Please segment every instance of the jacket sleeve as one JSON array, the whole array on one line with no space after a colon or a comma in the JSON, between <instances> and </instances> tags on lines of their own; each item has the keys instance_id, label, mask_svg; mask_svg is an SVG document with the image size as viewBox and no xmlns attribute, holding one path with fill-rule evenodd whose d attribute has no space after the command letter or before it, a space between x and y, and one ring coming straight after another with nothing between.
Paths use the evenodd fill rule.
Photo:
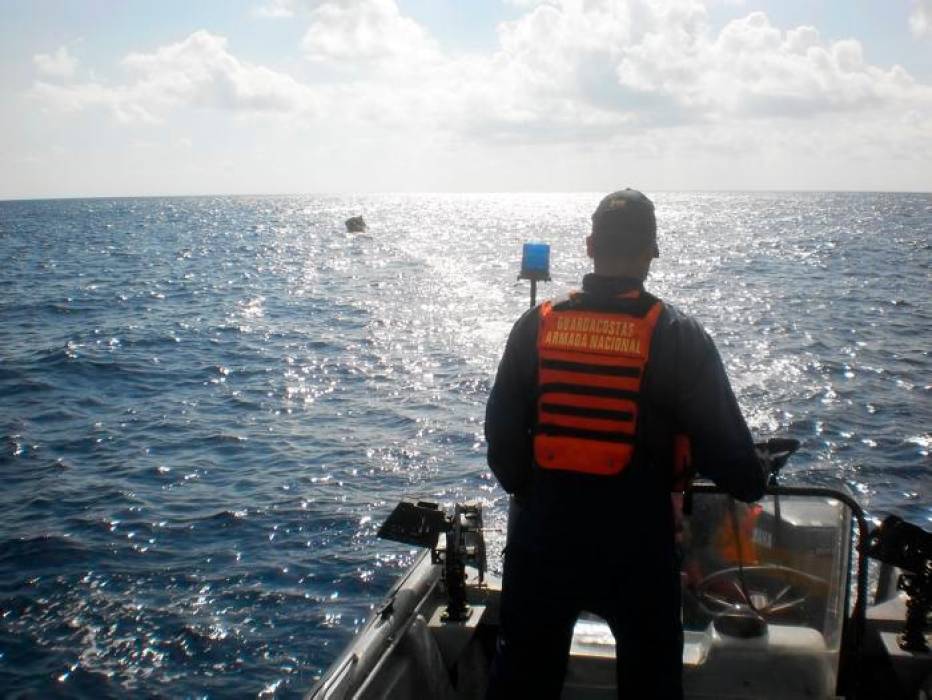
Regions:
<instances>
[{"instance_id":1,"label":"jacket sleeve","mask_svg":"<svg viewBox=\"0 0 932 700\"><path fill-rule=\"evenodd\" d=\"M536 308L525 313L515 324L509 336L486 407L485 430L488 464L504 490L509 493L520 493L531 482L533 463L532 431L535 414L535 404L537 365L537 351L536 346L538 313Z\"/></svg>"},{"instance_id":2,"label":"jacket sleeve","mask_svg":"<svg viewBox=\"0 0 932 700\"><path fill-rule=\"evenodd\" d=\"M763 495L766 484L766 476L755 451L752 438L732 389L720 356L712 340L697 321L678 314L673 329L674 371L675 385L668 387L677 422L690 436L694 463L700 475L709 478L734 497L746 502L757 500Z\"/></svg>"}]
</instances>

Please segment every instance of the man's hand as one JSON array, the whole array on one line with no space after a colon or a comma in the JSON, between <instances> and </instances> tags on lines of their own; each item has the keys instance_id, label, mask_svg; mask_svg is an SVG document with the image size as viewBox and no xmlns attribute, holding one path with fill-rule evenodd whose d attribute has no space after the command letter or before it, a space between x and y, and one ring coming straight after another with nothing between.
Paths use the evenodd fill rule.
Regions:
<instances>
[{"instance_id":1,"label":"man's hand","mask_svg":"<svg viewBox=\"0 0 932 700\"><path fill-rule=\"evenodd\" d=\"M797 439L776 437L769 439L765 442L755 443L755 451L765 475L769 476L771 480L775 479L780 470L801 445Z\"/></svg>"}]
</instances>

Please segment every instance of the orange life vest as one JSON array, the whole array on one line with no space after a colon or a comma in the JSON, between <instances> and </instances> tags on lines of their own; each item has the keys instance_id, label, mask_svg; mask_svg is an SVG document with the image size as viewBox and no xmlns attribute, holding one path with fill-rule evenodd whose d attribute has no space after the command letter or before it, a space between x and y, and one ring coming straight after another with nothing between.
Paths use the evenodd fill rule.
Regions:
<instances>
[{"instance_id":1,"label":"orange life vest","mask_svg":"<svg viewBox=\"0 0 932 700\"><path fill-rule=\"evenodd\" d=\"M663 304L656 300L641 315L559 306L546 302L541 306L538 339L539 368L539 393L534 444L535 461L542 468L598 475L616 475L627 467L633 456L643 377L648 360L653 332ZM636 301L641 293L635 290L621 297Z\"/></svg>"},{"instance_id":2,"label":"orange life vest","mask_svg":"<svg viewBox=\"0 0 932 700\"><path fill-rule=\"evenodd\" d=\"M763 509L760 504L742 504L738 507L741 511L740 515L737 511L728 514L720 525L715 537L715 545L721 558L728 563L750 565L759 563L759 556L757 547L754 537L754 532Z\"/></svg>"}]
</instances>

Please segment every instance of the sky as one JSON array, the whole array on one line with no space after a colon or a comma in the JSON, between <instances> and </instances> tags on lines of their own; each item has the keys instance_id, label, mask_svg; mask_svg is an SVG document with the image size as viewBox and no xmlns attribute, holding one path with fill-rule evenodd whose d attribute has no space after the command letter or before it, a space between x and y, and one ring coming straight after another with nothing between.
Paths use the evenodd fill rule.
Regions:
<instances>
[{"instance_id":1,"label":"sky","mask_svg":"<svg viewBox=\"0 0 932 700\"><path fill-rule=\"evenodd\" d=\"M932 0L197 0L0 0L0 199L90 196L386 192L609 191L630 185L646 190L932 190Z\"/></svg>"}]
</instances>

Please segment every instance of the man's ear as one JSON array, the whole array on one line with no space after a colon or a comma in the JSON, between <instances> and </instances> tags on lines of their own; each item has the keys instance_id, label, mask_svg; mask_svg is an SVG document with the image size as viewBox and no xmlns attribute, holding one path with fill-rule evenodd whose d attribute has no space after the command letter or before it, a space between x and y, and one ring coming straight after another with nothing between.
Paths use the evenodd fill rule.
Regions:
<instances>
[{"instance_id":1,"label":"man's ear","mask_svg":"<svg viewBox=\"0 0 932 700\"><path fill-rule=\"evenodd\" d=\"M649 275L652 262L655 257L653 253L654 248L648 248L640 257L639 262L643 270L643 274L642 281L647 279L648 274Z\"/></svg>"},{"instance_id":2,"label":"man's ear","mask_svg":"<svg viewBox=\"0 0 932 700\"><path fill-rule=\"evenodd\" d=\"M594 258L593 249L593 244L592 237L590 234L586 239L586 253L589 258Z\"/></svg>"}]
</instances>

